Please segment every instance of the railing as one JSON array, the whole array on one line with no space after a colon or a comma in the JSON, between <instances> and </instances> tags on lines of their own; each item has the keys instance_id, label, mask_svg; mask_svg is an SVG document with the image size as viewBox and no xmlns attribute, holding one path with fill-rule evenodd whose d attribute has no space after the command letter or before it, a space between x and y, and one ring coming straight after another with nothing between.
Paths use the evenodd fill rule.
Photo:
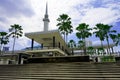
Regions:
<instances>
[{"instance_id":1,"label":"railing","mask_svg":"<svg viewBox=\"0 0 120 80\"><path fill-rule=\"evenodd\" d=\"M24 50L38 50L49 49L53 49L57 48L61 49L59 47L55 47L45 46L44 47L32 48L34 49L30 48Z\"/></svg>"},{"instance_id":2,"label":"railing","mask_svg":"<svg viewBox=\"0 0 120 80\"><path fill-rule=\"evenodd\" d=\"M111 56L120 57L120 52L116 52L108 54L101 53L101 54L96 53L88 54L90 52L86 52L87 54L85 55L94 56ZM84 52L74 52L74 56L75 55L85 56Z\"/></svg>"},{"instance_id":3,"label":"railing","mask_svg":"<svg viewBox=\"0 0 120 80\"><path fill-rule=\"evenodd\" d=\"M2 54L0 54L1 56L4 55L16 55L18 53L25 53L25 50L15 50L13 54L13 51L2 51Z\"/></svg>"}]
</instances>

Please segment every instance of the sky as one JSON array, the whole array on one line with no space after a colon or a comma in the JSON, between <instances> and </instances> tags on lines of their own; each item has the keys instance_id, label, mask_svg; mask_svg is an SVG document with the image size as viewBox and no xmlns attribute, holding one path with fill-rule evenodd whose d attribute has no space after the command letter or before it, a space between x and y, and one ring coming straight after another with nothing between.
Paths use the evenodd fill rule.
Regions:
<instances>
[{"instance_id":1,"label":"sky","mask_svg":"<svg viewBox=\"0 0 120 80\"><path fill-rule=\"evenodd\" d=\"M93 27L98 23L102 23L106 24L113 25L113 29L117 30L118 33L120 33L120 0L0 0L0 31L4 31L8 32L8 30L10 27L10 25L17 24L21 25L24 33L40 31L43 31L43 18L45 13L46 1L48 4L48 12L50 21L49 26L49 30L53 30L59 28L56 26L57 22L56 19L62 14L68 14L71 18L74 31L70 36L69 34L69 39L73 39L78 40L75 36L75 30L77 26L81 23L85 23L89 24L89 27ZM30 47L31 45L31 40L27 38L23 35L23 37L19 38L16 42L16 44L15 49L18 50L22 49L26 47ZM91 40L93 45L100 45L100 40L98 39L93 36L88 39L89 40ZM13 40L11 37L8 45L5 45L11 48L10 49L12 48ZM119 50L119 47L116 47L116 50ZM111 42L112 44L112 41Z\"/></svg>"}]
</instances>

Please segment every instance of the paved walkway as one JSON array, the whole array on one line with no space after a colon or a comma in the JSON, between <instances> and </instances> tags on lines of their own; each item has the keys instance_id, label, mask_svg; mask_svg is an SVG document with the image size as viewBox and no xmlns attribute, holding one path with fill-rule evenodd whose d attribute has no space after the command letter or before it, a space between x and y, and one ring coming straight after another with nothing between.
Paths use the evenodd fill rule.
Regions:
<instances>
[{"instance_id":1,"label":"paved walkway","mask_svg":"<svg viewBox=\"0 0 120 80\"><path fill-rule=\"evenodd\" d=\"M72 62L74 63L44 63L32 64L16 65L0 65L0 80L120 80L120 62L119 64L113 63L104 63L100 64L94 63L78 63Z\"/></svg>"}]
</instances>

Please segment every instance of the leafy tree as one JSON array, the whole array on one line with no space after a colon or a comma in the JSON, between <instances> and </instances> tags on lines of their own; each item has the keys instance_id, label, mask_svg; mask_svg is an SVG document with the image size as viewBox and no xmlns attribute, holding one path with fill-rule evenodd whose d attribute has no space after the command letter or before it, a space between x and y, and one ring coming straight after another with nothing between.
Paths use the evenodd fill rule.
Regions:
<instances>
[{"instance_id":1,"label":"leafy tree","mask_svg":"<svg viewBox=\"0 0 120 80\"><path fill-rule=\"evenodd\" d=\"M74 40L70 40L68 43L68 47L72 48L72 54L74 54L73 50L76 46L76 44Z\"/></svg>"},{"instance_id":2,"label":"leafy tree","mask_svg":"<svg viewBox=\"0 0 120 80\"><path fill-rule=\"evenodd\" d=\"M7 34L9 33L4 32L0 32L0 54L2 50L2 46L8 43L9 41Z\"/></svg>"},{"instance_id":3,"label":"leafy tree","mask_svg":"<svg viewBox=\"0 0 120 80\"><path fill-rule=\"evenodd\" d=\"M117 36L117 43L115 44L120 45L120 33L118 33Z\"/></svg>"},{"instance_id":4,"label":"leafy tree","mask_svg":"<svg viewBox=\"0 0 120 80\"><path fill-rule=\"evenodd\" d=\"M111 34L109 35L111 39L112 39L114 44L117 46L117 35L115 34Z\"/></svg>"},{"instance_id":5,"label":"leafy tree","mask_svg":"<svg viewBox=\"0 0 120 80\"><path fill-rule=\"evenodd\" d=\"M81 41L78 41L78 43L77 47L81 49L84 49L82 48L86 45L85 44L83 40L79 40Z\"/></svg>"},{"instance_id":6,"label":"leafy tree","mask_svg":"<svg viewBox=\"0 0 120 80\"><path fill-rule=\"evenodd\" d=\"M116 46L120 45L120 33L116 34L118 35L114 34L110 34L110 36L113 41L116 45Z\"/></svg>"},{"instance_id":7,"label":"leafy tree","mask_svg":"<svg viewBox=\"0 0 120 80\"><path fill-rule=\"evenodd\" d=\"M112 30L110 29L114 26L110 26L106 24L107 25L103 25L104 31L105 36L104 34L104 36L107 42L108 48L108 53L110 53L110 46L109 41L110 35L116 33L116 30Z\"/></svg>"},{"instance_id":8,"label":"leafy tree","mask_svg":"<svg viewBox=\"0 0 120 80\"><path fill-rule=\"evenodd\" d=\"M95 49L91 46L87 48L88 53L87 51L87 53L91 55L95 53Z\"/></svg>"},{"instance_id":9,"label":"leafy tree","mask_svg":"<svg viewBox=\"0 0 120 80\"><path fill-rule=\"evenodd\" d=\"M60 27L58 28L62 35L63 34L64 35L64 39L67 43L67 38L68 34L72 33L73 32L72 28L73 28L71 24L71 19L67 14L64 14L60 15L58 19L57 18L58 24L56 25ZM66 36L66 40L65 38Z\"/></svg>"},{"instance_id":10,"label":"leafy tree","mask_svg":"<svg viewBox=\"0 0 120 80\"><path fill-rule=\"evenodd\" d=\"M76 46L76 44L74 40L70 40L68 43L68 46L71 48L75 48Z\"/></svg>"},{"instance_id":11,"label":"leafy tree","mask_svg":"<svg viewBox=\"0 0 120 80\"><path fill-rule=\"evenodd\" d=\"M105 38L104 37L104 33L105 35L104 30L104 25L101 23L96 24L96 27L92 28L96 30L92 33L96 35L95 36L99 38L101 42L101 47L103 47L103 45L102 40L103 42Z\"/></svg>"},{"instance_id":12,"label":"leafy tree","mask_svg":"<svg viewBox=\"0 0 120 80\"><path fill-rule=\"evenodd\" d=\"M98 51L97 50L99 56L99 54L104 54L105 50L104 52L104 48L101 47L97 49Z\"/></svg>"},{"instance_id":13,"label":"leafy tree","mask_svg":"<svg viewBox=\"0 0 120 80\"><path fill-rule=\"evenodd\" d=\"M96 30L94 33L96 36L97 38L98 36L101 41L101 47L103 48L102 40L103 42L105 38L106 42L107 40L108 49L108 53L110 53L110 49L109 51L110 47L109 40L110 37L113 41L113 38L115 41L115 35L113 34L117 32L115 30L111 30L111 28L114 26L110 26L106 24L99 23L95 25L97 26L93 28Z\"/></svg>"},{"instance_id":14,"label":"leafy tree","mask_svg":"<svg viewBox=\"0 0 120 80\"><path fill-rule=\"evenodd\" d=\"M10 29L9 27L9 32L10 32L9 36L12 36L13 40L14 38L13 47L13 53L14 55L14 50L16 38L22 37L23 32L22 31L23 29L21 28L23 27L18 24L14 24L13 26L12 24Z\"/></svg>"},{"instance_id":15,"label":"leafy tree","mask_svg":"<svg viewBox=\"0 0 120 80\"><path fill-rule=\"evenodd\" d=\"M90 32L90 30L91 30L93 29L89 28L89 25L85 23L81 23L81 25L80 23L76 29L77 31L76 35L77 37L78 38L83 41L85 45L84 46L84 52L86 55L86 44L85 39L92 35Z\"/></svg>"}]
</instances>

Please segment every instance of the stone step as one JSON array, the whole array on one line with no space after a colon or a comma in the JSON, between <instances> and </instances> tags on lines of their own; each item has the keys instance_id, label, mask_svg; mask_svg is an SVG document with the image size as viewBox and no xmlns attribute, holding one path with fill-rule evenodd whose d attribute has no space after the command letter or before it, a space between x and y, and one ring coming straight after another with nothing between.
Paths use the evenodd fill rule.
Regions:
<instances>
[{"instance_id":1,"label":"stone step","mask_svg":"<svg viewBox=\"0 0 120 80\"><path fill-rule=\"evenodd\" d=\"M28 72L33 73L45 73L43 72L50 73L63 73L61 72L66 73L120 73L120 71L117 70L113 71L106 71L102 70L104 71L98 70L91 71L93 70L90 71L88 70L81 71L83 70L76 71L78 70L72 71L74 70L60 70L56 71L52 70L54 71L50 70L52 71L48 70L44 71L46 70L36 71L31 70L27 71L23 70L25 71L19 71L18 69L18 72L16 71L0 71L0 73L4 73L4 74L8 73L30 73Z\"/></svg>"},{"instance_id":2,"label":"stone step","mask_svg":"<svg viewBox=\"0 0 120 80\"><path fill-rule=\"evenodd\" d=\"M1 80L120 80L120 78L110 78L100 77L96 77L92 78L92 77L87 78L85 77L75 78L61 77L45 77L47 76L43 77L30 77L32 76L28 77L21 77L15 76L17 77L12 77L2 76L4 77L0 77Z\"/></svg>"},{"instance_id":3,"label":"stone step","mask_svg":"<svg viewBox=\"0 0 120 80\"><path fill-rule=\"evenodd\" d=\"M21 75L120 75L120 73L96 73L98 72L94 73L89 72L87 73L63 73L65 72L54 73L48 72L50 73L24 73ZM6 76L11 75L17 75L22 73L11 74L13 73L9 74L10 73L6 74L4 74L4 73L0 75L1 76L8 75Z\"/></svg>"},{"instance_id":4,"label":"stone step","mask_svg":"<svg viewBox=\"0 0 120 80\"><path fill-rule=\"evenodd\" d=\"M115 64L111 63L110 65L110 62L107 66L107 64L99 64L83 63L45 63L43 64L32 64L18 65L20 66L16 65L0 65L0 80L120 80L120 65Z\"/></svg>"},{"instance_id":5,"label":"stone step","mask_svg":"<svg viewBox=\"0 0 120 80\"><path fill-rule=\"evenodd\" d=\"M2 68L7 69L11 69L9 68L14 69L22 69L20 68L24 69L29 68L34 68L32 69L36 68L34 69L39 68L52 68L50 67L57 68L73 68L86 69L84 68L89 69L99 68L102 69L106 68L109 69L120 69L120 66L116 67L113 67L109 66L111 67L106 66L108 67L100 66L94 66L90 67L90 66L85 67L84 65L84 67L78 66L63 66L65 65L61 66L63 65L59 66L53 66L55 65L51 66L32 66L28 65L30 66L19 66L21 67L15 66L17 67L13 66L8 66L10 67L6 66L0 66L0 69L4 69Z\"/></svg>"}]
</instances>

